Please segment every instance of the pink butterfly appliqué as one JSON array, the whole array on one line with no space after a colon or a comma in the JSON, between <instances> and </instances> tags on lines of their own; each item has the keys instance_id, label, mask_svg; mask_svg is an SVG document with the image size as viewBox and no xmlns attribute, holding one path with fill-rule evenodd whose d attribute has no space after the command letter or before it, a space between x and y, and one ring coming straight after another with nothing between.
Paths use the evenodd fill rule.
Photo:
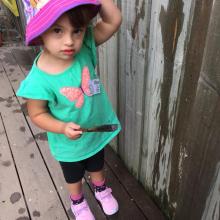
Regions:
<instances>
[{"instance_id":1,"label":"pink butterfly appliqu\u00e9","mask_svg":"<svg viewBox=\"0 0 220 220\"><path fill-rule=\"evenodd\" d=\"M75 106L78 108L81 108L84 102L84 94L88 96L92 96L92 94L90 90L89 84L90 80L90 73L88 67L84 67L82 71L82 76L81 87L77 88L71 87L64 87L60 89L60 93L66 97L69 100L73 102L73 101L77 101L76 102Z\"/></svg>"}]
</instances>

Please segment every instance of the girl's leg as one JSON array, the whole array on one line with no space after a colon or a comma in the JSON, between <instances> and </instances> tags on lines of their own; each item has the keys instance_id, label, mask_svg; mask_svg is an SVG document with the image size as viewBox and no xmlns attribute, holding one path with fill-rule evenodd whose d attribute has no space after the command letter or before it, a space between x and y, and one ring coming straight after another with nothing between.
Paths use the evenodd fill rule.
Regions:
<instances>
[{"instance_id":1,"label":"girl's leg","mask_svg":"<svg viewBox=\"0 0 220 220\"><path fill-rule=\"evenodd\" d=\"M82 180L85 170L84 171L84 166L82 162L60 162L61 167L63 171L64 177L66 181L68 190L70 194L70 197L73 201L73 203L77 202L77 203L83 199L82 188Z\"/></svg>"},{"instance_id":2,"label":"girl's leg","mask_svg":"<svg viewBox=\"0 0 220 220\"><path fill-rule=\"evenodd\" d=\"M75 183L67 183L67 187L69 191L70 197L73 202L75 201L76 203L83 199L82 186L82 181L80 180L79 182Z\"/></svg>"},{"instance_id":3,"label":"girl's leg","mask_svg":"<svg viewBox=\"0 0 220 220\"><path fill-rule=\"evenodd\" d=\"M105 180L104 171L102 170L100 171L94 172L90 172L91 180L92 183L94 187L95 192L100 192L105 190L106 189Z\"/></svg>"},{"instance_id":4,"label":"girl's leg","mask_svg":"<svg viewBox=\"0 0 220 220\"><path fill-rule=\"evenodd\" d=\"M96 199L100 202L105 214L110 215L111 215L115 214L118 210L118 205L117 201L112 194L112 192L111 188L106 187L105 182L105 177L103 168L104 166L104 150L102 150L87 160L87 164L86 168L89 173L90 173L92 183L94 186L95 195Z\"/></svg>"},{"instance_id":5,"label":"girl's leg","mask_svg":"<svg viewBox=\"0 0 220 220\"><path fill-rule=\"evenodd\" d=\"M98 182L102 182L105 181L105 177L103 169L102 170L94 172L90 172L91 179L92 183Z\"/></svg>"},{"instance_id":6,"label":"girl's leg","mask_svg":"<svg viewBox=\"0 0 220 220\"><path fill-rule=\"evenodd\" d=\"M105 179L104 170L103 172L104 162L104 149L98 152L98 153L91 157L87 159L86 168L86 169L89 173L90 174L92 183L99 182L103 182Z\"/></svg>"},{"instance_id":7,"label":"girl's leg","mask_svg":"<svg viewBox=\"0 0 220 220\"><path fill-rule=\"evenodd\" d=\"M74 215L76 220L95 220L95 219L90 209L86 200L83 195L82 188L82 179L85 171L84 164L83 162L60 162L61 167L63 171L64 177L66 181L68 190L69 190L71 202L71 209Z\"/></svg>"},{"instance_id":8,"label":"girl's leg","mask_svg":"<svg viewBox=\"0 0 220 220\"><path fill-rule=\"evenodd\" d=\"M105 212L106 215L111 215L115 214L118 210L119 209L117 200L116 200L112 194L112 189L106 186L105 183L105 179L103 170L96 172L90 172L91 178L92 183L94 187L95 195L96 199L100 202L104 212Z\"/></svg>"},{"instance_id":9,"label":"girl's leg","mask_svg":"<svg viewBox=\"0 0 220 220\"><path fill-rule=\"evenodd\" d=\"M71 209L74 215L76 220L95 220L95 219L89 207L87 202L84 198L82 191L82 181L80 181L76 183L67 184L68 190L69 188L71 203Z\"/></svg>"},{"instance_id":10,"label":"girl's leg","mask_svg":"<svg viewBox=\"0 0 220 220\"><path fill-rule=\"evenodd\" d=\"M67 183L67 187L69 191L70 195L77 195L81 193L82 193L82 181L80 180L79 182L75 183Z\"/></svg>"}]
</instances>

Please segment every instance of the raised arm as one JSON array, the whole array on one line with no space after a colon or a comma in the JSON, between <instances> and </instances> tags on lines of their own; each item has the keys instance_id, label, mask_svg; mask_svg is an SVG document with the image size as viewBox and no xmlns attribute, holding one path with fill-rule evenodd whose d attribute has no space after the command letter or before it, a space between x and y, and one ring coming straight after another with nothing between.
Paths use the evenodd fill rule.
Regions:
<instances>
[{"instance_id":1,"label":"raised arm","mask_svg":"<svg viewBox=\"0 0 220 220\"><path fill-rule=\"evenodd\" d=\"M67 123L61 121L56 119L50 114L48 109L47 106L47 101L41 100L34 100L30 99L27 101L27 105L28 113L32 122L39 127L47 131L55 133L65 134L68 138L73 139L75 139L79 137L82 132L74 130L74 129L78 129L81 127L80 126L71 122Z\"/></svg>"},{"instance_id":2,"label":"raised arm","mask_svg":"<svg viewBox=\"0 0 220 220\"><path fill-rule=\"evenodd\" d=\"M113 0L100 0L101 4L100 16L101 18L97 23L94 28L94 33L95 41L97 46L103 43L109 39L119 28L121 24L122 20L122 18L121 13L117 6L114 4Z\"/></svg>"}]
</instances>

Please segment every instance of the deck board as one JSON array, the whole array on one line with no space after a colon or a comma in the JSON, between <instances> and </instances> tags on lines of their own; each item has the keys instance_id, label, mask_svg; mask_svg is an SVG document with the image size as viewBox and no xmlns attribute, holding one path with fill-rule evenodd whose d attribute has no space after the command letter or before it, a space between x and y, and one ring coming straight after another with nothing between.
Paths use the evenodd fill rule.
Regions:
<instances>
[{"instance_id":1,"label":"deck board","mask_svg":"<svg viewBox=\"0 0 220 220\"><path fill-rule=\"evenodd\" d=\"M45 132L33 125L26 113L25 104L25 100L15 96L15 92L29 70L34 57L33 51L27 47L19 46L12 46L10 47L0 47L0 140L0 220L12 220L21 218L26 219L40 219L44 220L55 219L62 220L74 218L70 210L70 205L65 183L60 166L50 155ZM106 155L105 171L107 174L107 182L112 188L120 206L120 211L115 215L110 217L104 215L99 205L94 197L88 175L85 176L85 180L83 184L85 195L97 220L120 220L139 219L160 220L164 219L160 211L149 198L144 190L122 165L119 159L109 147L106 150ZM12 203L10 201L10 196L15 192L19 193L20 197L19 201ZM5 161L10 161L12 166L4 167ZM7 172L10 172L10 176L7 176ZM9 210L18 210L13 212ZM6 190L7 185L9 186Z\"/></svg>"},{"instance_id":2,"label":"deck board","mask_svg":"<svg viewBox=\"0 0 220 220\"><path fill-rule=\"evenodd\" d=\"M105 159L107 164L110 166L113 171L115 175L119 180L120 182L125 188L132 198L136 198L134 202L135 202L138 207L148 219L159 220L165 219L162 213L158 212L158 208L153 202L146 194L146 192L136 180L127 170L125 166L121 160L115 154L111 148L107 147L105 151L106 153Z\"/></svg>"},{"instance_id":3,"label":"deck board","mask_svg":"<svg viewBox=\"0 0 220 220\"><path fill-rule=\"evenodd\" d=\"M8 142L2 119L2 116L0 116L0 144L1 148L0 159L0 192L1 196L0 203L1 201L0 210L1 215L6 216L5 220L8 219L17 219L22 214L23 217L28 215L24 199L22 196L22 190L16 170L16 169ZM10 184L13 183L15 184Z\"/></svg>"}]
</instances>

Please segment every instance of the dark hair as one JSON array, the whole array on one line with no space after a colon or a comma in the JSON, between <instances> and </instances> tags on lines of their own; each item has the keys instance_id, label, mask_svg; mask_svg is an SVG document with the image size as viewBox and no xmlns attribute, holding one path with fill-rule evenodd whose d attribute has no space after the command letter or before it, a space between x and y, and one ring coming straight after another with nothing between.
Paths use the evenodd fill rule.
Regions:
<instances>
[{"instance_id":1,"label":"dark hair","mask_svg":"<svg viewBox=\"0 0 220 220\"><path fill-rule=\"evenodd\" d=\"M79 28L80 27L84 27L88 25L92 19L97 13L99 8L97 6L93 5L81 5L66 12L67 15L73 27Z\"/></svg>"}]
</instances>

